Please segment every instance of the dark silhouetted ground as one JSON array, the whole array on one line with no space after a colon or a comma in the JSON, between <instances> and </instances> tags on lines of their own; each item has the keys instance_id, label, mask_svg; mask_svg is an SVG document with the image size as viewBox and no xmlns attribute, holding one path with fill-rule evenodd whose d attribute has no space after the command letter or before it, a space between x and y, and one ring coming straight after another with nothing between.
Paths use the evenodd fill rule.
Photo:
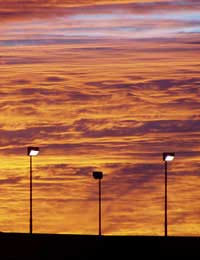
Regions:
<instances>
[{"instance_id":1,"label":"dark silhouetted ground","mask_svg":"<svg viewBox=\"0 0 200 260\"><path fill-rule=\"evenodd\" d=\"M146 259L153 258L163 259L165 256L168 259L178 259L182 258L193 259L200 259L200 237L168 237L132 236L104 236L100 237L93 235L74 235L34 234L0 233L0 259L4 260L23 259L29 260L30 259L42 260L49 259L94 259L92 260L101 259L141 259L146 256Z\"/></svg>"}]
</instances>

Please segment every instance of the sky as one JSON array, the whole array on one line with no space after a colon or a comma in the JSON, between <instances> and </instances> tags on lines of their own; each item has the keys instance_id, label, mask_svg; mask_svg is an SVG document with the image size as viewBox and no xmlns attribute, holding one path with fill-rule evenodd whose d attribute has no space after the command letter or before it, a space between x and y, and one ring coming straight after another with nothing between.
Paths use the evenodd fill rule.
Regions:
<instances>
[{"instance_id":1,"label":"sky","mask_svg":"<svg viewBox=\"0 0 200 260\"><path fill-rule=\"evenodd\" d=\"M102 182L102 235L164 235L164 163L162 159L162 152L175 152L175 158L173 162L168 163L168 234L174 236L200 236L200 175L200 75L200 0L74 0L0 0L0 174L0 232L29 232L29 158L27 154L27 146L40 146L40 154L33 158L33 233L98 234L98 182L91 176L94 170L102 171L104 175Z\"/></svg>"}]
</instances>

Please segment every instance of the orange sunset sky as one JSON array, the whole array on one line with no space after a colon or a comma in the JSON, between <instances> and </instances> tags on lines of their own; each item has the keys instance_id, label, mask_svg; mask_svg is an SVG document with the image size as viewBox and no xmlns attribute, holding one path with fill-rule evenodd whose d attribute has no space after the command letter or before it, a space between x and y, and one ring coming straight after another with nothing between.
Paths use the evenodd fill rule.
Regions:
<instances>
[{"instance_id":1,"label":"orange sunset sky","mask_svg":"<svg viewBox=\"0 0 200 260\"><path fill-rule=\"evenodd\" d=\"M169 235L183 235L200 236L200 63L200 0L194 0L28 0L0 0L0 172L0 232L29 232L29 158L27 154L27 145L39 146L41 151L39 156L33 158L33 233L98 234L98 182L92 178L92 170L101 170L105 173L102 185L102 233L124 235L164 235L164 166L161 153L168 151L176 153L176 159L169 164L168 179L168 207Z\"/></svg>"}]
</instances>

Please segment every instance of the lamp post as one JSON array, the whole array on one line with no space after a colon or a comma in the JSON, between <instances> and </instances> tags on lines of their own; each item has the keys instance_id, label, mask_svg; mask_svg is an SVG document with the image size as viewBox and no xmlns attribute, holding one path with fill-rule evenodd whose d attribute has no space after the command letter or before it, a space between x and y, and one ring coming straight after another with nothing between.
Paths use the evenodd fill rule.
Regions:
<instances>
[{"instance_id":1,"label":"lamp post","mask_svg":"<svg viewBox=\"0 0 200 260\"><path fill-rule=\"evenodd\" d=\"M32 234L32 158L33 156L37 156L39 153L39 148L37 147L28 147L27 152L27 154L30 158L30 215L29 230L30 234Z\"/></svg>"},{"instance_id":2,"label":"lamp post","mask_svg":"<svg viewBox=\"0 0 200 260\"><path fill-rule=\"evenodd\" d=\"M103 177L103 173L99 171L94 171L93 174L94 179L98 179L99 181L99 236L101 236L101 180Z\"/></svg>"},{"instance_id":3,"label":"lamp post","mask_svg":"<svg viewBox=\"0 0 200 260\"><path fill-rule=\"evenodd\" d=\"M168 209L167 206L168 197L167 196L167 186L168 182L167 175L167 170L168 162L173 161L175 156L175 153L173 152L167 153L169 152L165 152L163 153L163 157L165 172L165 213L164 230L164 234L166 238L168 234L167 226L168 227L167 210Z\"/></svg>"}]
</instances>

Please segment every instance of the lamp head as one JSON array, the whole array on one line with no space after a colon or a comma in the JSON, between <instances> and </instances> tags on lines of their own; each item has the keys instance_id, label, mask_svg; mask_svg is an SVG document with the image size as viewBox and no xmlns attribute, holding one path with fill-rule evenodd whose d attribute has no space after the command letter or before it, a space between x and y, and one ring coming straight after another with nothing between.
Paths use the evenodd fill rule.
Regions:
<instances>
[{"instance_id":1,"label":"lamp head","mask_svg":"<svg viewBox=\"0 0 200 260\"><path fill-rule=\"evenodd\" d=\"M28 147L27 151L27 155L30 156L37 156L38 155L40 150L39 149L38 147Z\"/></svg>"},{"instance_id":2,"label":"lamp head","mask_svg":"<svg viewBox=\"0 0 200 260\"><path fill-rule=\"evenodd\" d=\"M173 152L167 153L169 152L164 152L163 155L163 161L169 162L167 161L173 161L175 157L175 153Z\"/></svg>"},{"instance_id":3,"label":"lamp head","mask_svg":"<svg viewBox=\"0 0 200 260\"><path fill-rule=\"evenodd\" d=\"M99 171L94 171L93 174L94 179L102 179L103 177L103 173Z\"/></svg>"}]
</instances>

